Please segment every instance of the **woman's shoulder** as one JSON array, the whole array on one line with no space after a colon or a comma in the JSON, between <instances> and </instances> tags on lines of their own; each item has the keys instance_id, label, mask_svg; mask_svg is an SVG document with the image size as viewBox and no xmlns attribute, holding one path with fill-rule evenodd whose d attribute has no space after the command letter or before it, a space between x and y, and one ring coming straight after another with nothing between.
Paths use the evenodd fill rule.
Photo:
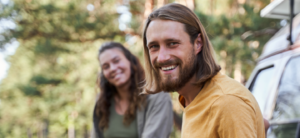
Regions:
<instances>
[{"instance_id":1,"label":"woman's shoulder","mask_svg":"<svg viewBox=\"0 0 300 138\"><path fill-rule=\"evenodd\" d=\"M159 92L161 93L151 94L147 95L148 103L155 103L160 102L158 103L163 102L171 102L171 98L169 93L163 92Z\"/></svg>"}]
</instances>

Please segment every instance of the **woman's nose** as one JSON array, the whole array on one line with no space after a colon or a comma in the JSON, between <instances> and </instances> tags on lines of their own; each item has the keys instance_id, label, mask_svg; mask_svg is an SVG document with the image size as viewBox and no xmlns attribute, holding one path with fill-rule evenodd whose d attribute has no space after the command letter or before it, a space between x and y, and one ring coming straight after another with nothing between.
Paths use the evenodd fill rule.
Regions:
<instances>
[{"instance_id":1,"label":"woman's nose","mask_svg":"<svg viewBox=\"0 0 300 138\"><path fill-rule=\"evenodd\" d=\"M110 69L111 72L113 72L117 69L117 65L113 64L111 64Z\"/></svg>"}]
</instances>

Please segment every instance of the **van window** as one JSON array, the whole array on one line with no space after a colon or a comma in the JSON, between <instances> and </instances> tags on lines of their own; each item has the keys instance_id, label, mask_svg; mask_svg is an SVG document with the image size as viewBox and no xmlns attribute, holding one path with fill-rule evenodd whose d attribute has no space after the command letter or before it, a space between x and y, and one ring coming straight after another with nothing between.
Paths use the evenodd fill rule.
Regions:
<instances>
[{"instance_id":1,"label":"van window","mask_svg":"<svg viewBox=\"0 0 300 138\"><path fill-rule=\"evenodd\" d=\"M284 123L286 124L281 124L271 125L269 129L268 128L267 137L270 138L295 138L298 130L297 131L298 123Z\"/></svg>"},{"instance_id":2,"label":"van window","mask_svg":"<svg viewBox=\"0 0 300 138\"><path fill-rule=\"evenodd\" d=\"M276 120L283 120L300 118L300 99L300 56L299 56L292 58L287 64L283 73L278 89L278 94L273 115L273 119Z\"/></svg>"},{"instance_id":3,"label":"van window","mask_svg":"<svg viewBox=\"0 0 300 138\"><path fill-rule=\"evenodd\" d=\"M274 75L274 67L270 67L265 69L264 69L260 71L259 72L256 77L250 89L250 90L256 99L262 112L264 111L267 97L268 97L268 90L270 87L271 82Z\"/></svg>"}]
</instances>

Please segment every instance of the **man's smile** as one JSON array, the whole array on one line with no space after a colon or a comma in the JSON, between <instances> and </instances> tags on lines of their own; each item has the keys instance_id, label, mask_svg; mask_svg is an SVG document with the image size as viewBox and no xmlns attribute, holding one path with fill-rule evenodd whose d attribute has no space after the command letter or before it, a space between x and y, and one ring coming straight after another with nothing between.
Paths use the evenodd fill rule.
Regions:
<instances>
[{"instance_id":1,"label":"man's smile","mask_svg":"<svg viewBox=\"0 0 300 138\"><path fill-rule=\"evenodd\" d=\"M161 67L160 69L164 71L167 71L175 69L178 65L173 65L169 66Z\"/></svg>"}]
</instances>

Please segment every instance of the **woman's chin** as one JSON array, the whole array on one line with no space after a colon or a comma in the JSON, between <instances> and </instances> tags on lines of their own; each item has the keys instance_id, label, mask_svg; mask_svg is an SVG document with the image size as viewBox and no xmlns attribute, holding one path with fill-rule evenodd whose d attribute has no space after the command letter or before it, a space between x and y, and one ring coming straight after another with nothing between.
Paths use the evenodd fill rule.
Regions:
<instances>
[{"instance_id":1,"label":"woman's chin","mask_svg":"<svg viewBox=\"0 0 300 138\"><path fill-rule=\"evenodd\" d=\"M115 83L115 86L121 88L125 86L126 86L127 83L125 82L121 82L123 81Z\"/></svg>"}]
</instances>

